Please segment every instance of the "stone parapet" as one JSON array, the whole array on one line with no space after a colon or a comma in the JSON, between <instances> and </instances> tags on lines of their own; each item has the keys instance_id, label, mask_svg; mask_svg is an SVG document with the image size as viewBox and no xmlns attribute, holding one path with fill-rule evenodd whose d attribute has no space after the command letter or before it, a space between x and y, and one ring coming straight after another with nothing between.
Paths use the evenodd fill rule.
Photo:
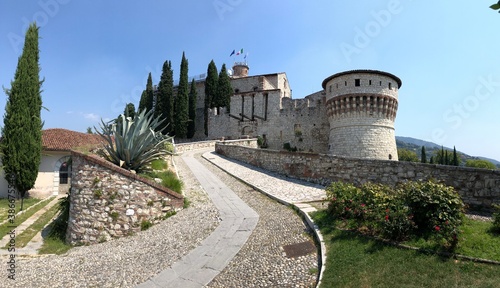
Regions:
<instances>
[{"instance_id":1,"label":"stone parapet","mask_svg":"<svg viewBox=\"0 0 500 288\"><path fill-rule=\"evenodd\" d=\"M401 182L410 181L435 179L455 188L461 196L464 202L473 208L480 207L487 210L491 209L494 203L500 204L500 171L451 166L382 160L372 160L319 154L279 151L264 149L258 149L229 145L216 145L216 152L227 157L234 159L274 172L291 177L323 185L328 185L333 181L342 181L357 184L368 182L379 183L393 186Z\"/></svg>"}]
</instances>

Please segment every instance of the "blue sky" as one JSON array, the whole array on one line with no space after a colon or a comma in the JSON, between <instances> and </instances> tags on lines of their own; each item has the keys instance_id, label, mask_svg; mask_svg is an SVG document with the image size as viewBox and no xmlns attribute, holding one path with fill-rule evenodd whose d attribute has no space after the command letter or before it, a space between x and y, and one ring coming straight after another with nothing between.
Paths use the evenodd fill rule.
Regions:
<instances>
[{"instance_id":1,"label":"blue sky","mask_svg":"<svg viewBox=\"0 0 500 288\"><path fill-rule=\"evenodd\" d=\"M321 89L322 80L333 74L350 69L375 69L393 73L402 79L395 135L414 137L457 148L465 153L500 159L499 109L500 105L500 38L498 34L500 15L487 7L496 1L490 0L450 2L425 0L341 1L321 0L309 1L217 0L152 1L40 0L36 1L0 1L0 84L7 89L14 75L28 23L36 20L40 27L40 53L41 76L45 78L42 95L44 104L50 111L42 114L46 128L60 127L84 132L88 126L97 126L100 119L115 118L129 101L137 105L148 74L152 73L154 84L158 83L163 62L171 59L177 79L183 50L189 61L189 76L206 73L208 63L213 59L219 68L225 63L230 66L237 58L229 57L231 50L243 48L248 54L251 75L286 72L295 98L301 98ZM0 114L5 112L5 94L0 92Z\"/></svg>"}]
</instances>

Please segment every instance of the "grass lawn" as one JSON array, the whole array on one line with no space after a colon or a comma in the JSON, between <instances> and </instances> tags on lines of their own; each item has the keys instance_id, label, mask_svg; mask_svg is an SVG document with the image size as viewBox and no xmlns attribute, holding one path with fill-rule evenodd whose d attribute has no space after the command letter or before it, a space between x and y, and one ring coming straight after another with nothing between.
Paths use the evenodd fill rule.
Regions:
<instances>
[{"instance_id":1,"label":"grass lawn","mask_svg":"<svg viewBox=\"0 0 500 288\"><path fill-rule=\"evenodd\" d=\"M7 219L9 207L9 201L6 197L5 199L0 199L0 223ZM23 207L23 211L27 209L31 206L36 204L40 202L42 199L34 198L26 198L28 199L24 199ZM21 200L16 200L15 202L16 214L20 211L21 205Z\"/></svg>"},{"instance_id":2,"label":"grass lawn","mask_svg":"<svg viewBox=\"0 0 500 288\"><path fill-rule=\"evenodd\" d=\"M54 197L50 197L45 200L44 200L38 205L32 209L31 209L20 215L15 218L14 224L7 222L2 225L0 225L0 239L4 237L12 228L8 227L14 225L16 226L19 225L38 211L46 205L51 201L52 201Z\"/></svg>"},{"instance_id":3,"label":"grass lawn","mask_svg":"<svg viewBox=\"0 0 500 288\"><path fill-rule=\"evenodd\" d=\"M19 235L16 235L16 247L25 247L34 236L46 226L53 217L57 214L59 209L58 205L54 205L41 216L31 225Z\"/></svg>"},{"instance_id":4,"label":"grass lawn","mask_svg":"<svg viewBox=\"0 0 500 288\"><path fill-rule=\"evenodd\" d=\"M417 251L399 249L368 237L362 236L357 233L335 229L332 225L333 221L329 219L325 211L314 213L313 218L320 228L327 246L327 261L321 287L499 287L500 279L500 266L496 265L482 264L425 254Z\"/></svg>"}]
</instances>

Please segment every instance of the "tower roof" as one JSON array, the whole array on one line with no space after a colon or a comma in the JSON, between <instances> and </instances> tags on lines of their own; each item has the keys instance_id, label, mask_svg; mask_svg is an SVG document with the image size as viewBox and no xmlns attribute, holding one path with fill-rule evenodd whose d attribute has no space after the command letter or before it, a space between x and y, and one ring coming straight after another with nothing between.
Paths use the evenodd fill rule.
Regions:
<instances>
[{"instance_id":1,"label":"tower roof","mask_svg":"<svg viewBox=\"0 0 500 288\"><path fill-rule=\"evenodd\" d=\"M326 89L326 84L331 80L338 77L351 74L366 73L373 74L377 74L393 78L398 84L398 89L402 86L402 82L400 78L390 73L382 71L376 70L360 69L358 70L351 70L338 73L337 73L326 78L322 83L323 90L324 89Z\"/></svg>"}]
</instances>

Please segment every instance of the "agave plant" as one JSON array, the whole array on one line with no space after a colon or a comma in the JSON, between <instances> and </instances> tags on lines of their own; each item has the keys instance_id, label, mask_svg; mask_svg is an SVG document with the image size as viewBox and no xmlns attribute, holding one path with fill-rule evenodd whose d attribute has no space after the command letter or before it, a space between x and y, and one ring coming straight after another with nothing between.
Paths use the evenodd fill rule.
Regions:
<instances>
[{"instance_id":1,"label":"agave plant","mask_svg":"<svg viewBox=\"0 0 500 288\"><path fill-rule=\"evenodd\" d=\"M164 135L160 132L155 132L158 126L162 124L159 118L154 118L151 109L148 113L144 109L132 119L126 115L121 114L118 120L113 123L106 123L101 119L100 127L103 132L95 131L107 142L104 146L104 150L100 150L99 154L109 161L123 168L139 172L145 169L150 162L160 157L170 153L165 149L165 142L172 141L173 137Z\"/></svg>"}]
</instances>

